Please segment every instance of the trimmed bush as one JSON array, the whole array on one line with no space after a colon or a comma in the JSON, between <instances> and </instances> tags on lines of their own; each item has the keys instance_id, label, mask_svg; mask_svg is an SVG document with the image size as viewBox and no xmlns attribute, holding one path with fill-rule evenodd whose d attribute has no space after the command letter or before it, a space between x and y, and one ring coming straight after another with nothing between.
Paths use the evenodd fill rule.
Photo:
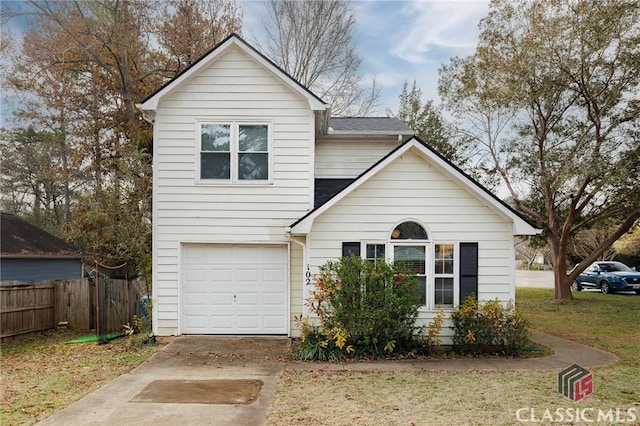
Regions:
<instances>
[{"instance_id":1,"label":"trimmed bush","mask_svg":"<svg viewBox=\"0 0 640 426\"><path fill-rule=\"evenodd\" d=\"M459 353L477 355L496 354L513 356L521 354L523 349L529 343L529 324L517 311L510 301L505 308L497 299L479 304L473 296L469 296L465 301L452 312L451 318L453 322L454 334L453 341L455 350Z\"/></svg>"}]
</instances>

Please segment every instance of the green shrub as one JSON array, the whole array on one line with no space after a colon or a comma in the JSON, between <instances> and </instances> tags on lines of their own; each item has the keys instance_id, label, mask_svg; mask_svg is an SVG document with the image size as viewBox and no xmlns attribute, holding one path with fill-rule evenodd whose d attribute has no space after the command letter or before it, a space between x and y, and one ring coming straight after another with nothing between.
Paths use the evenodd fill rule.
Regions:
<instances>
[{"instance_id":1,"label":"green shrub","mask_svg":"<svg viewBox=\"0 0 640 426\"><path fill-rule=\"evenodd\" d=\"M399 264L389 264L380 259L375 262L367 261L355 256L350 256L337 261L329 262L321 267L319 275L315 278L315 289L307 303L311 312L317 319L316 325L311 325L308 318L298 318L302 336L299 356L304 359L338 359L346 357L375 357L428 351L424 346L428 339L416 339L414 335L420 300L417 295L418 281L407 268Z\"/></svg>"},{"instance_id":2,"label":"green shrub","mask_svg":"<svg viewBox=\"0 0 640 426\"><path fill-rule=\"evenodd\" d=\"M452 312L451 318L453 322L454 334L453 341L455 350L460 353L477 355L486 354L519 355L529 342L529 324L516 310L514 306L510 301L505 308L497 299L479 304L473 296L469 296L465 301Z\"/></svg>"}]
</instances>

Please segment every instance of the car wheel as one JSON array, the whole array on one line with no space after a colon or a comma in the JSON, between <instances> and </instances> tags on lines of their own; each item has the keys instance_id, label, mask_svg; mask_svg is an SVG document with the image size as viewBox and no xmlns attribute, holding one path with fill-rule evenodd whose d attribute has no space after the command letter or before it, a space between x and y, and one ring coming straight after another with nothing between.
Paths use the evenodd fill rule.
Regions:
<instances>
[{"instance_id":1,"label":"car wheel","mask_svg":"<svg viewBox=\"0 0 640 426\"><path fill-rule=\"evenodd\" d=\"M610 294L611 292L610 284L606 281L602 281L600 285L600 289L603 294Z\"/></svg>"},{"instance_id":2,"label":"car wheel","mask_svg":"<svg viewBox=\"0 0 640 426\"><path fill-rule=\"evenodd\" d=\"M572 291L581 291L582 289L582 287L580 283L576 280L574 280L571 287Z\"/></svg>"}]
</instances>

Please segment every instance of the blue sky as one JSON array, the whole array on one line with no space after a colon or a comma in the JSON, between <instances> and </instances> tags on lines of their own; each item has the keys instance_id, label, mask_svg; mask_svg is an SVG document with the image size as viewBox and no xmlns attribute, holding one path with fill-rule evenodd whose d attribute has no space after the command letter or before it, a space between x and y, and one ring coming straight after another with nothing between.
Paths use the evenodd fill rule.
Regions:
<instances>
[{"instance_id":1,"label":"blue sky","mask_svg":"<svg viewBox=\"0 0 640 426\"><path fill-rule=\"evenodd\" d=\"M489 0L389 0L385 1L371 0L352 0L356 21L355 43L362 61L363 71L370 82L374 77L381 88L380 106L376 115L384 115L387 106L395 112L398 106L398 98L405 80L411 84L415 79L422 91L423 99L432 99L438 102L437 85L439 67L453 56L466 56L474 52L478 38L478 23L488 12ZM244 22L243 35L249 42L254 37L259 37L262 29L261 20L266 14L263 1L243 0Z\"/></svg>"},{"instance_id":2,"label":"blue sky","mask_svg":"<svg viewBox=\"0 0 640 426\"><path fill-rule=\"evenodd\" d=\"M415 79L422 91L423 99L439 100L437 92L438 68L454 56L466 56L472 53L477 43L479 22L488 12L489 0L351 0L356 19L355 43L362 62L362 70L369 84L374 78L381 91L380 105L372 115L385 115L386 107L397 112L399 95L405 80L411 84ZM249 42L259 37L263 29L262 20L267 14L263 0L240 0L244 14L243 35ZM18 34L25 22L21 20L11 20L8 26ZM9 113L5 99L0 107L3 125Z\"/></svg>"}]
</instances>

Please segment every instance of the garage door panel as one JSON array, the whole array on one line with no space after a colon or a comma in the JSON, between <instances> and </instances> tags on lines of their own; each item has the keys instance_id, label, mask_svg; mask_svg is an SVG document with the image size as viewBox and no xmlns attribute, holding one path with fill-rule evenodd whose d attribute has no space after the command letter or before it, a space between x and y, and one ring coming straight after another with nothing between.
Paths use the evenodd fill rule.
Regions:
<instances>
[{"instance_id":1,"label":"garage door panel","mask_svg":"<svg viewBox=\"0 0 640 426\"><path fill-rule=\"evenodd\" d=\"M230 284L234 282L234 270L226 265L217 267L211 266L209 267L207 273L208 277L208 281L212 281L221 284Z\"/></svg>"},{"instance_id":2,"label":"garage door panel","mask_svg":"<svg viewBox=\"0 0 640 426\"><path fill-rule=\"evenodd\" d=\"M206 282L209 272L206 268L191 268L185 271L185 279L192 283L199 282Z\"/></svg>"},{"instance_id":3,"label":"garage door panel","mask_svg":"<svg viewBox=\"0 0 640 426\"><path fill-rule=\"evenodd\" d=\"M242 267L237 270L236 278L237 282L242 283L248 283L255 284L260 282L259 277L260 271L254 268L253 269L243 268Z\"/></svg>"},{"instance_id":4,"label":"garage door panel","mask_svg":"<svg viewBox=\"0 0 640 426\"><path fill-rule=\"evenodd\" d=\"M280 306L284 303L286 303L286 295L281 292L265 292L263 295L263 305L268 306Z\"/></svg>"},{"instance_id":5,"label":"garage door panel","mask_svg":"<svg viewBox=\"0 0 640 426\"><path fill-rule=\"evenodd\" d=\"M280 315L265 315L264 318L264 324L265 328L270 329L277 329L283 327L285 322L285 317Z\"/></svg>"},{"instance_id":6,"label":"garage door panel","mask_svg":"<svg viewBox=\"0 0 640 426\"><path fill-rule=\"evenodd\" d=\"M261 250L261 259L264 263L269 264L278 263L282 263L286 262L286 252L279 247L273 246L275 247L265 247L264 246L265 250Z\"/></svg>"},{"instance_id":7,"label":"garage door panel","mask_svg":"<svg viewBox=\"0 0 640 426\"><path fill-rule=\"evenodd\" d=\"M260 295L255 292L237 292L236 304L240 307L251 307L260 308Z\"/></svg>"},{"instance_id":8,"label":"garage door panel","mask_svg":"<svg viewBox=\"0 0 640 426\"><path fill-rule=\"evenodd\" d=\"M203 330L204 333L209 333L209 330L212 329L220 330L219 333L223 333L225 329L226 330L233 333L234 325L234 316L231 314L227 315L216 315L212 317L211 327L207 330Z\"/></svg>"},{"instance_id":9,"label":"garage door panel","mask_svg":"<svg viewBox=\"0 0 640 426\"><path fill-rule=\"evenodd\" d=\"M196 307L197 306L207 306L207 293L205 292L191 291L185 295L185 304Z\"/></svg>"},{"instance_id":10,"label":"garage door panel","mask_svg":"<svg viewBox=\"0 0 640 426\"><path fill-rule=\"evenodd\" d=\"M242 330L251 330L251 331L260 329L260 317L255 314L243 315L241 314L237 316L238 322L238 328Z\"/></svg>"},{"instance_id":11,"label":"garage door panel","mask_svg":"<svg viewBox=\"0 0 640 426\"><path fill-rule=\"evenodd\" d=\"M207 328L208 324L208 317L206 314L198 315L194 313L194 314L189 316L187 319L187 324L186 324L189 328L206 330L205 329Z\"/></svg>"},{"instance_id":12,"label":"garage door panel","mask_svg":"<svg viewBox=\"0 0 640 426\"><path fill-rule=\"evenodd\" d=\"M284 271L280 269L273 269L265 268L263 271L262 275L264 283L265 282L279 282L286 279L286 271Z\"/></svg>"},{"instance_id":13,"label":"garage door panel","mask_svg":"<svg viewBox=\"0 0 640 426\"><path fill-rule=\"evenodd\" d=\"M233 304L233 292L211 292L211 306L218 308L231 307Z\"/></svg>"},{"instance_id":14,"label":"garage door panel","mask_svg":"<svg viewBox=\"0 0 640 426\"><path fill-rule=\"evenodd\" d=\"M286 320L287 316L288 267L286 246L232 245L216 245L194 244L184 246L182 267L184 280L182 284L181 331L188 334L285 334L288 329Z\"/></svg>"}]
</instances>

